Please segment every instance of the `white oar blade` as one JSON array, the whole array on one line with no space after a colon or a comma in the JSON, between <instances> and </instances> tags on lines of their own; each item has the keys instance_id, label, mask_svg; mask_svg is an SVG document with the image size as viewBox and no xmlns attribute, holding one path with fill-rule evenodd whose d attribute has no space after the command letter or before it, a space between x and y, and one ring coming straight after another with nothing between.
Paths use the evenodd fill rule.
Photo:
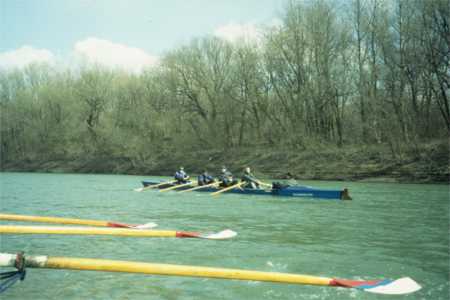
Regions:
<instances>
[{"instance_id":1,"label":"white oar blade","mask_svg":"<svg viewBox=\"0 0 450 300\"><path fill-rule=\"evenodd\" d=\"M364 290L368 292L382 294L398 295L412 293L417 291L421 289L420 285L412 279L408 277L404 277L384 285L377 286L372 288L365 288Z\"/></svg>"},{"instance_id":2,"label":"white oar blade","mask_svg":"<svg viewBox=\"0 0 450 300\"><path fill-rule=\"evenodd\" d=\"M158 226L158 224L151 222L149 222L149 223L137 225L131 227L129 228L138 229L149 229L154 228Z\"/></svg>"},{"instance_id":3,"label":"white oar blade","mask_svg":"<svg viewBox=\"0 0 450 300\"><path fill-rule=\"evenodd\" d=\"M221 240L222 239L227 239L235 237L237 234L237 233L229 229L227 229L220 232L216 233L201 235L197 236L200 238L209 239Z\"/></svg>"},{"instance_id":4,"label":"white oar blade","mask_svg":"<svg viewBox=\"0 0 450 300\"><path fill-rule=\"evenodd\" d=\"M0 253L0 267L14 267L17 255L17 254Z\"/></svg>"},{"instance_id":5,"label":"white oar blade","mask_svg":"<svg viewBox=\"0 0 450 300\"><path fill-rule=\"evenodd\" d=\"M142 187L140 188L136 188L133 190L137 192L141 192L145 189Z\"/></svg>"}]
</instances>

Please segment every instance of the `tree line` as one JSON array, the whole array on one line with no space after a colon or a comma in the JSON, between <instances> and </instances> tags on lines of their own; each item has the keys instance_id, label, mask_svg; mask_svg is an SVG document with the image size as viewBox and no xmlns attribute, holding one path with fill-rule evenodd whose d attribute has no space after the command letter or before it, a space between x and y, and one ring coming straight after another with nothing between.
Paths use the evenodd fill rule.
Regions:
<instances>
[{"instance_id":1,"label":"tree line","mask_svg":"<svg viewBox=\"0 0 450 300\"><path fill-rule=\"evenodd\" d=\"M383 144L389 146L394 156L405 147L413 148L432 139L446 139L450 133L449 91L450 87L450 33L448 0L356 0L343 2L318 0L314 1L289 1L282 13L280 25L262 29L262 37L257 40L244 40L234 43L212 36L201 37L164 54L159 65L137 74L92 65L62 70L49 65L35 64L22 69L0 71L1 147L1 161L104 156L128 159L135 164L153 164L156 153L170 154L212 149L222 151L233 148L264 147L301 151L322 144L334 146Z\"/></svg>"}]
</instances>

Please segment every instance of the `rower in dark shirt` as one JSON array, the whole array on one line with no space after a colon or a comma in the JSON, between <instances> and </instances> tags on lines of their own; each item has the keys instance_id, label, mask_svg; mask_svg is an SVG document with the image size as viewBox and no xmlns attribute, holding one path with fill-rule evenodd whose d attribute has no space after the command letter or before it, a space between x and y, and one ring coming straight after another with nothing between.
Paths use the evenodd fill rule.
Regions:
<instances>
[{"instance_id":1,"label":"rower in dark shirt","mask_svg":"<svg viewBox=\"0 0 450 300\"><path fill-rule=\"evenodd\" d=\"M201 186L213 183L215 181L213 177L214 176L209 175L209 174L205 169L204 172L198 176L198 185Z\"/></svg>"},{"instance_id":2,"label":"rower in dark shirt","mask_svg":"<svg viewBox=\"0 0 450 300\"><path fill-rule=\"evenodd\" d=\"M189 179L189 175L185 172L183 167L179 167L181 168L175 173L174 178L177 182L178 184L182 184L187 183L187 182Z\"/></svg>"},{"instance_id":3,"label":"rower in dark shirt","mask_svg":"<svg viewBox=\"0 0 450 300\"><path fill-rule=\"evenodd\" d=\"M230 171L229 172L225 166L223 166L220 174L218 177L219 182L221 187L226 187L237 184L239 182L235 179L234 179L233 175Z\"/></svg>"}]
</instances>

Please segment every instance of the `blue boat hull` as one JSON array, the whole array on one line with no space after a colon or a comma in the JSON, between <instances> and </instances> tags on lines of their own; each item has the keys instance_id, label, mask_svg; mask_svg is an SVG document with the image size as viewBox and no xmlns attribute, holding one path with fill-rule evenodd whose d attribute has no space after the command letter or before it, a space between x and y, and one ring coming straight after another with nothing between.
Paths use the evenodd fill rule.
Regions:
<instances>
[{"instance_id":1,"label":"blue boat hull","mask_svg":"<svg viewBox=\"0 0 450 300\"><path fill-rule=\"evenodd\" d=\"M310 198L331 199L351 200L347 189L339 190L334 190L320 189L304 186L290 186L284 188L267 190L261 189L249 189L245 188L241 189L238 188L227 191L224 193L234 193L241 194L260 195L276 196L295 197L306 197ZM208 187L206 188L197 190L195 191L202 192L214 192L219 189L212 187ZM161 183L162 182L148 181L141 181L144 187ZM161 189L167 188L173 186L173 184L167 184L157 187ZM186 186L178 189L178 190L182 190L191 188L193 186Z\"/></svg>"}]
</instances>

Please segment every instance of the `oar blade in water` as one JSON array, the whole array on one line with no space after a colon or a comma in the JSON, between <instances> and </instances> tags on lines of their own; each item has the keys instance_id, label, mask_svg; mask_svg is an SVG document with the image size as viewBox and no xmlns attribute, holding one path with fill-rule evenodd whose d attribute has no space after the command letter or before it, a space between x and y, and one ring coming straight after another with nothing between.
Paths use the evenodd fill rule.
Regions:
<instances>
[{"instance_id":1,"label":"oar blade in water","mask_svg":"<svg viewBox=\"0 0 450 300\"><path fill-rule=\"evenodd\" d=\"M150 229L154 228L158 226L158 224L151 222L147 223L138 225L131 226L128 228L135 229Z\"/></svg>"},{"instance_id":2,"label":"oar blade in water","mask_svg":"<svg viewBox=\"0 0 450 300\"><path fill-rule=\"evenodd\" d=\"M232 238L236 236L237 234L237 233L229 229L228 229L221 231L222 232L207 234L197 236L200 238L206 239L210 239L219 240Z\"/></svg>"},{"instance_id":3,"label":"oar blade in water","mask_svg":"<svg viewBox=\"0 0 450 300\"><path fill-rule=\"evenodd\" d=\"M404 277L396 280L385 280L363 281L356 281L341 279L334 279L330 285L361 289L372 293L383 294L398 295L412 293L417 291L421 289L420 285L412 279L408 277Z\"/></svg>"},{"instance_id":4,"label":"oar blade in water","mask_svg":"<svg viewBox=\"0 0 450 300\"><path fill-rule=\"evenodd\" d=\"M405 277L393 281L388 284L375 287L371 288L366 288L365 290L372 293L386 294L397 295L411 293L415 292L421 289L421 286L416 282L410 278L409 277Z\"/></svg>"}]
</instances>

